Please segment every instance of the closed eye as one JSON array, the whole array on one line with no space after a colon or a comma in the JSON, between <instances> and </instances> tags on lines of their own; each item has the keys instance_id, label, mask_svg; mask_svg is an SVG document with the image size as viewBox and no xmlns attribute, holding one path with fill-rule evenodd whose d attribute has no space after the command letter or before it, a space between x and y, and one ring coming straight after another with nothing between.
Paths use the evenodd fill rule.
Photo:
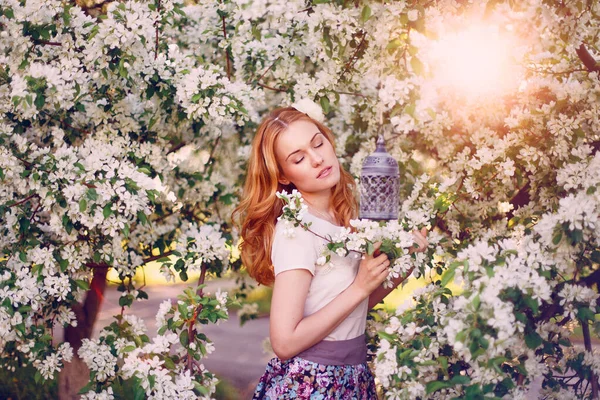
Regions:
<instances>
[{"instance_id":1,"label":"closed eye","mask_svg":"<svg viewBox=\"0 0 600 400\"><path fill-rule=\"evenodd\" d=\"M323 142L320 143L316 145L315 144L315 148L321 147L323 144Z\"/></svg>"},{"instance_id":2,"label":"closed eye","mask_svg":"<svg viewBox=\"0 0 600 400\"><path fill-rule=\"evenodd\" d=\"M299 160L295 161L295 164L299 164L304 158L305 157L300 158Z\"/></svg>"}]
</instances>

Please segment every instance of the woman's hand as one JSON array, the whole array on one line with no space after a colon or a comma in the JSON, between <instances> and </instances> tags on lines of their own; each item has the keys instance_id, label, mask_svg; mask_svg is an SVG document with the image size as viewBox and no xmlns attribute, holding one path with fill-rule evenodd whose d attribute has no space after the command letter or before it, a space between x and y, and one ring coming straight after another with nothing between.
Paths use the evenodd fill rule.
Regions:
<instances>
[{"instance_id":1,"label":"woman's hand","mask_svg":"<svg viewBox=\"0 0 600 400\"><path fill-rule=\"evenodd\" d=\"M418 246L417 248L411 247L409 250L409 254L411 254L415 252L424 252L428 246L430 244L429 243L426 237L428 232L426 228L422 228L420 231L414 230L413 231L413 235Z\"/></svg>"},{"instance_id":2,"label":"woman's hand","mask_svg":"<svg viewBox=\"0 0 600 400\"><path fill-rule=\"evenodd\" d=\"M375 249L374 255L364 254L363 258L360 263L358 272L353 283L354 286L363 294L365 298L367 297L384 282L390 272L389 268L390 262L387 255L384 253L375 256L378 252L381 242L374 243Z\"/></svg>"}]
</instances>

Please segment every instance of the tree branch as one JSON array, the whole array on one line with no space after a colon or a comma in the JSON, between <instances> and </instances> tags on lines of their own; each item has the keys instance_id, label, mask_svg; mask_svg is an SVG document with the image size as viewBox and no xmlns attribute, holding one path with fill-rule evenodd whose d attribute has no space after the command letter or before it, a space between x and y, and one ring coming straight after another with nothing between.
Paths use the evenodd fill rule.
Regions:
<instances>
[{"instance_id":1,"label":"tree branch","mask_svg":"<svg viewBox=\"0 0 600 400\"><path fill-rule=\"evenodd\" d=\"M227 48L228 47L225 47L225 51L227 66L227 76L230 81L231 79L231 61L229 56L229 52ZM222 28L224 36L224 39L227 40L226 23L225 17L223 14L221 18L222 20Z\"/></svg>"},{"instance_id":2,"label":"tree branch","mask_svg":"<svg viewBox=\"0 0 600 400\"><path fill-rule=\"evenodd\" d=\"M203 169L202 173L203 175L207 172L208 168L211 164L214 156L214 154L219 143L221 138L221 135L219 135L215 141L215 142L211 150L211 152L207 161Z\"/></svg>"},{"instance_id":3,"label":"tree branch","mask_svg":"<svg viewBox=\"0 0 600 400\"><path fill-rule=\"evenodd\" d=\"M168 155L178 150L186 145L186 142L182 142L176 145L167 152L166 155Z\"/></svg>"},{"instance_id":4,"label":"tree branch","mask_svg":"<svg viewBox=\"0 0 600 400\"><path fill-rule=\"evenodd\" d=\"M585 66L589 72L600 72L600 67L597 63L595 59L589 52L583 43L582 43L578 49L576 49L576 53Z\"/></svg>"},{"instance_id":5,"label":"tree branch","mask_svg":"<svg viewBox=\"0 0 600 400\"><path fill-rule=\"evenodd\" d=\"M167 252L157 255L156 255L143 259L143 264L144 264L157 260L161 258L166 257L174 253L174 251L167 251ZM111 265L104 263L86 263L85 266L89 268L96 269L107 269L112 267Z\"/></svg>"},{"instance_id":6,"label":"tree branch","mask_svg":"<svg viewBox=\"0 0 600 400\"><path fill-rule=\"evenodd\" d=\"M62 46L62 43L58 42L53 42L41 39L33 39L34 44L40 44L52 46Z\"/></svg>"},{"instance_id":7,"label":"tree branch","mask_svg":"<svg viewBox=\"0 0 600 400\"><path fill-rule=\"evenodd\" d=\"M586 351L592 354L592 349L589 325L588 323L582 320L580 321L584 338L584 344ZM592 368L590 368L590 381L592 389L592 399L598 400L598 379Z\"/></svg>"},{"instance_id":8,"label":"tree branch","mask_svg":"<svg viewBox=\"0 0 600 400\"><path fill-rule=\"evenodd\" d=\"M188 342L191 343L194 341L196 332L194 328L195 323L197 318L203 307L202 304L198 304L194 312L192 318L188 322ZM204 261L201 266L201 274L198 281L196 294L203 298L203 291L200 286L204 284L205 280L206 273L207 267ZM192 372L193 363L193 359L188 352L187 357L187 369Z\"/></svg>"},{"instance_id":9,"label":"tree branch","mask_svg":"<svg viewBox=\"0 0 600 400\"><path fill-rule=\"evenodd\" d=\"M257 84L262 87L266 89L268 89L274 91L282 92L286 92L289 90L286 88L276 88L266 85L262 83L258 82Z\"/></svg>"},{"instance_id":10,"label":"tree branch","mask_svg":"<svg viewBox=\"0 0 600 400\"><path fill-rule=\"evenodd\" d=\"M159 20L158 17L154 24L155 26L155 52L154 59L156 60L158 55L159 41ZM161 0L158 0L157 7L157 11L160 18L161 4Z\"/></svg>"},{"instance_id":11,"label":"tree branch","mask_svg":"<svg viewBox=\"0 0 600 400\"><path fill-rule=\"evenodd\" d=\"M64 337L65 341L69 342L73 348L75 352L79 349L84 338L90 338L92 333L94 324L102 304L104 297L104 293L106 286L106 277L108 268L99 268L94 270L94 274L90 285L90 289L87 293L84 303L74 305L72 309L76 316L77 323L77 327L69 326L65 329Z\"/></svg>"},{"instance_id":12,"label":"tree branch","mask_svg":"<svg viewBox=\"0 0 600 400\"><path fill-rule=\"evenodd\" d=\"M38 196L38 195L39 194L35 193L31 195L30 195L16 203L12 204L8 206L9 208L20 205L21 204L26 202L32 198Z\"/></svg>"},{"instance_id":13,"label":"tree branch","mask_svg":"<svg viewBox=\"0 0 600 400\"><path fill-rule=\"evenodd\" d=\"M281 56L278 57L278 58L274 60L268 68L263 72L259 78L258 77L257 83L260 83L263 78L281 58ZM247 81L246 84L249 84L251 80L251 79Z\"/></svg>"},{"instance_id":14,"label":"tree branch","mask_svg":"<svg viewBox=\"0 0 600 400\"><path fill-rule=\"evenodd\" d=\"M355 96L356 96L368 99L371 97L360 93L353 92L335 91L331 91L338 94L348 95Z\"/></svg>"},{"instance_id":15,"label":"tree branch","mask_svg":"<svg viewBox=\"0 0 600 400\"><path fill-rule=\"evenodd\" d=\"M338 81L341 81L343 77L350 69L354 64L356 61L358 53L361 50L366 38L367 34L364 30L363 34L360 42L353 54L347 63L346 62L345 68L338 78Z\"/></svg>"}]
</instances>

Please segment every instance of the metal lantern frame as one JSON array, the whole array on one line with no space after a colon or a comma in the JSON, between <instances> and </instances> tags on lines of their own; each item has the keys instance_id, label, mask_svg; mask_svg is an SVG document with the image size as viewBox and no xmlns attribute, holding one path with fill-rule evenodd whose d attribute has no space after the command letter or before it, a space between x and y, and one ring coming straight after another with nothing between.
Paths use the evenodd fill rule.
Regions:
<instances>
[{"instance_id":1,"label":"metal lantern frame","mask_svg":"<svg viewBox=\"0 0 600 400\"><path fill-rule=\"evenodd\" d=\"M359 217L362 219L381 220L397 220L399 213L399 188L400 186L398 162L386 151L384 138L382 134L378 134L377 146L375 151L365 159L362 168L360 180L360 213Z\"/></svg>"}]
</instances>

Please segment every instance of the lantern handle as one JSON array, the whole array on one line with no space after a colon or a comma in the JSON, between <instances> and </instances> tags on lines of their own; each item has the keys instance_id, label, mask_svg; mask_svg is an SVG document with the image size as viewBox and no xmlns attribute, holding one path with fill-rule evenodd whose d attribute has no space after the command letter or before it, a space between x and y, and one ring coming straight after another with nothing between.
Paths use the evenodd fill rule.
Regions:
<instances>
[{"instance_id":1,"label":"lantern handle","mask_svg":"<svg viewBox=\"0 0 600 400\"><path fill-rule=\"evenodd\" d=\"M378 135L376 143L376 151L381 152L386 152L385 140L382 132L381 131Z\"/></svg>"}]
</instances>

